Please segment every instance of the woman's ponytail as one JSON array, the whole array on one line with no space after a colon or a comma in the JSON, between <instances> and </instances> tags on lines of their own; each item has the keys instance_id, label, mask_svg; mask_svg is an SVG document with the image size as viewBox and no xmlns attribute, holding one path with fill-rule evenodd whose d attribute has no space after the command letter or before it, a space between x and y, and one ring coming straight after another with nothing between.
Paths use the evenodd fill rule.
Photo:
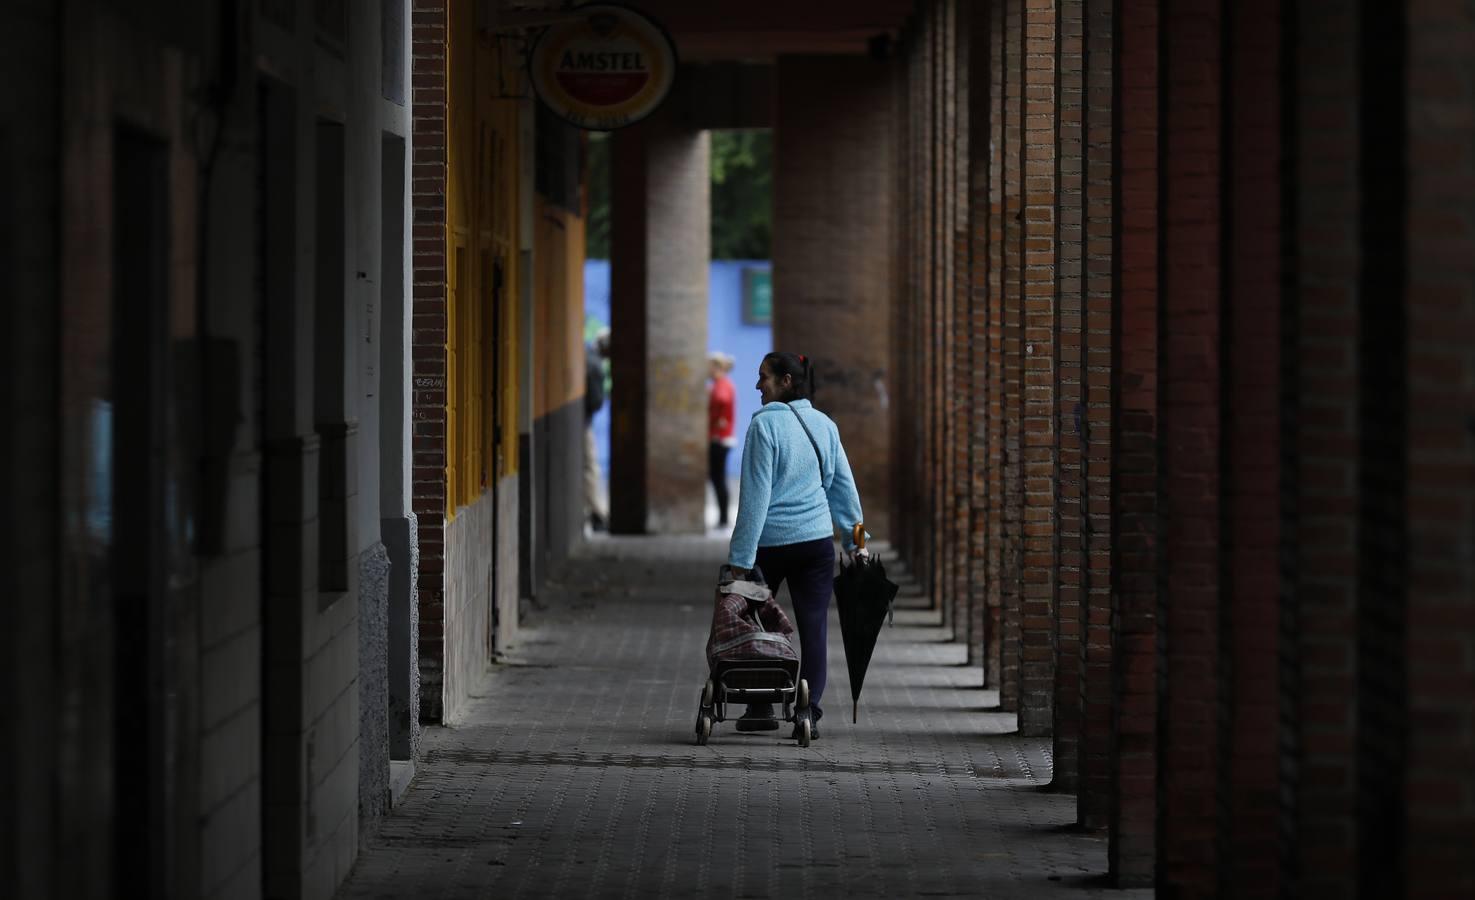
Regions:
<instances>
[{"instance_id":1,"label":"woman's ponytail","mask_svg":"<svg viewBox=\"0 0 1475 900\"><path fill-rule=\"evenodd\" d=\"M785 400L810 399L816 383L815 371L810 358L805 355L776 351L768 354L764 359L774 374L780 378L788 376L793 384L792 395Z\"/></svg>"}]
</instances>

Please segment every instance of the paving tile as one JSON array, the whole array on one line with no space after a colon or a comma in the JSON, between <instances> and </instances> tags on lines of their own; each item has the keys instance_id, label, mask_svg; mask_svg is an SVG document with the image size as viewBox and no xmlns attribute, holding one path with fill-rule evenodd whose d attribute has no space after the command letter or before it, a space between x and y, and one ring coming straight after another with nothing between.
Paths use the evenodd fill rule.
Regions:
<instances>
[{"instance_id":1,"label":"paving tile","mask_svg":"<svg viewBox=\"0 0 1475 900\"><path fill-rule=\"evenodd\" d=\"M779 734L739 735L728 722L716 726L708 746L695 746L692 734L700 688L707 674L703 655L716 571L726 551L723 541L703 538L603 538L586 544L538 601L508 657L488 674L456 724L427 730L413 785L362 854L340 898L601 897L1148 897L1148 892L1108 891L1097 881L1106 868L1106 839L1073 831L1074 797L1049 792L1050 742L1012 734L1013 718L987 710L998 702L928 610L901 609L882 637L861 697L859 723L849 722L849 686L836 618L831 619L831 666L822 739L804 750Z\"/></svg>"}]
</instances>

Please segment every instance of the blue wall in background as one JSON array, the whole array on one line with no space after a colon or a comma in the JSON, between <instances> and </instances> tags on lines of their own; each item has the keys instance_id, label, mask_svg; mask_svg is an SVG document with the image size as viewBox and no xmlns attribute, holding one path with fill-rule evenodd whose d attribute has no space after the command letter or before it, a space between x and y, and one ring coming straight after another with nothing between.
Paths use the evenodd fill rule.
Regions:
<instances>
[{"instance_id":1,"label":"blue wall in background","mask_svg":"<svg viewBox=\"0 0 1475 900\"><path fill-rule=\"evenodd\" d=\"M738 473L747 422L760 405L758 393L754 387L761 358L773 349L771 325L746 325L742 319L742 273L744 268L770 269L770 261L713 260L709 272L709 319L707 349L731 354L736 360L731 377L736 387L737 401L737 447L729 454L728 471L734 478ZM609 322L610 265L608 260L586 260L584 272L585 284L586 341ZM609 406L607 402L593 420L601 471L607 476L609 471Z\"/></svg>"}]
</instances>

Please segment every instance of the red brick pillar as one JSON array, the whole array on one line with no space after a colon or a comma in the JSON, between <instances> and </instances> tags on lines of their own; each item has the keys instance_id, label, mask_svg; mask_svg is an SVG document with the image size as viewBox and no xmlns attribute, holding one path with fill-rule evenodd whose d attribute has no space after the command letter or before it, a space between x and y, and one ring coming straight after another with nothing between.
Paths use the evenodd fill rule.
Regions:
<instances>
[{"instance_id":1,"label":"red brick pillar","mask_svg":"<svg viewBox=\"0 0 1475 900\"><path fill-rule=\"evenodd\" d=\"M617 533L703 533L706 483L705 391L708 273L710 257L709 135L682 127L663 114L617 134L613 148L611 316L611 434L610 529Z\"/></svg>"},{"instance_id":2,"label":"red brick pillar","mask_svg":"<svg viewBox=\"0 0 1475 900\"><path fill-rule=\"evenodd\" d=\"M1122 887L1151 885L1155 861L1157 754L1158 478L1158 403L1159 399L1158 170L1159 43L1158 4L1153 0L1121 0L1117 7L1115 62L1119 89L1113 142L1117 156L1113 217L1115 310L1114 319L1112 474L1113 593L1112 628L1113 662L1111 779L1113 792L1108 853L1111 880Z\"/></svg>"},{"instance_id":3,"label":"red brick pillar","mask_svg":"<svg viewBox=\"0 0 1475 900\"><path fill-rule=\"evenodd\" d=\"M968 393L969 434L968 439L968 557L965 575L968 590L970 662L980 668L981 684L993 687L988 670L992 660L988 617L989 485L994 468L989 455L988 415L992 401L989 377L989 324L991 232L995 217L990 207L991 171L990 135L994 94L992 76L992 12L965 3L959 25L960 42L966 47L960 66L967 84L966 229L968 267L967 291Z\"/></svg>"},{"instance_id":4,"label":"red brick pillar","mask_svg":"<svg viewBox=\"0 0 1475 900\"><path fill-rule=\"evenodd\" d=\"M1056 0L1029 0L1025 17L1023 135L1023 374L1022 411L1023 521L1021 613L1021 692L1019 725L1021 734L1047 736L1051 733L1055 690L1053 645L1056 567L1055 328L1055 296L1056 114L1055 81Z\"/></svg>"},{"instance_id":5,"label":"red brick pillar","mask_svg":"<svg viewBox=\"0 0 1475 900\"><path fill-rule=\"evenodd\" d=\"M972 322L969 211L971 83L969 66L971 6L954 2L950 6L949 43L952 60L948 73L953 84L950 170L953 186L949 196L952 213L949 238L953 268L950 358L955 366L949 398L953 431L951 443L950 590L954 598L954 638L964 643L968 665L977 663L976 640L974 631L971 529L973 473L972 462L974 419L978 399L973 389Z\"/></svg>"},{"instance_id":6,"label":"red brick pillar","mask_svg":"<svg viewBox=\"0 0 1475 900\"><path fill-rule=\"evenodd\" d=\"M418 589L418 639L422 722L439 722L443 714L444 600L443 562L446 503L446 226L447 0L415 0L412 23L413 145L412 199L413 209L413 467L412 502L418 521L419 550Z\"/></svg>"},{"instance_id":7,"label":"red brick pillar","mask_svg":"<svg viewBox=\"0 0 1475 900\"><path fill-rule=\"evenodd\" d=\"M1357 8L1334 0L1309 0L1295 6L1288 98L1295 162L1287 187L1289 241L1295 250L1285 274L1288 296L1282 335L1282 364L1287 368L1281 436L1287 486L1282 508L1284 602L1280 614L1281 720L1292 723L1282 736L1279 785L1282 801L1280 832L1294 836L1285 853L1284 892L1300 896L1353 896L1356 892L1355 806L1358 414L1358 245L1359 241Z\"/></svg>"},{"instance_id":8,"label":"red brick pillar","mask_svg":"<svg viewBox=\"0 0 1475 900\"><path fill-rule=\"evenodd\" d=\"M916 242L914 251L918 269L915 287L916 318L917 410L920 424L919 445L920 468L917 494L920 506L918 544L919 582L932 607L939 601L937 589L939 512L937 500L937 461L938 341L935 326L936 280L939 266L936 257L936 179L938 131L936 125L936 28L931 3L918 13L915 127L918 133L915 214L912 224Z\"/></svg>"},{"instance_id":9,"label":"red brick pillar","mask_svg":"<svg viewBox=\"0 0 1475 900\"><path fill-rule=\"evenodd\" d=\"M927 6L927 98L929 162L925 202L927 206L926 255L929 262L926 307L928 410L928 495L930 504L929 559L927 578L932 604L939 610L944 625L950 624L950 611L946 590L946 458L947 298L948 267L946 234L947 156L945 73L946 69L945 4L936 0Z\"/></svg>"},{"instance_id":10,"label":"red brick pillar","mask_svg":"<svg viewBox=\"0 0 1475 900\"><path fill-rule=\"evenodd\" d=\"M1107 827L1112 796L1112 651L1112 580L1113 426L1114 284L1114 206L1115 202L1113 105L1115 101L1113 46L1115 0L1085 0L1084 119L1084 362L1083 371L1085 410L1079 424L1082 445L1081 474L1083 501L1082 621L1080 642L1081 734L1077 813L1079 824L1092 829Z\"/></svg>"},{"instance_id":11,"label":"red brick pillar","mask_svg":"<svg viewBox=\"0 0 1475 900\"><path fill-rule=\"evenodd\" d=\"M923 249L926 245L925 206L928 147L925 142L925 34L918 26L907 44L906 74L904 78L906 98L906 140L907 166L903 181L906 192L906 207L897 222L901 235L906 235L903 246L907 269L901 312L906 340L898 360L906 378L906 392L899 397L908 415L898 415L906 442L903 453L898 454L897 479L902 486L897 492L907 538L907 561L920 584L927 564L929 514L926 490L926 430L928 423L925 388L926 356L926 334L923 323L926 271Z\"/></svg>"},{"instance_id":12,"label":"red brick pillar","mask_svg":"<svg viewBox=\"0 0 1475 900\"><path fill-rule=\"evenodd\" d=\"M1407 83L1407 294L1407 622L1403 653L1407 661L1408 730L1404 805L1406 897L1475 896L1475 645L1475 232L1471 228L1475 195L1475 7L1418 1L1408 4Z\"/></svg>"},{"instance_id":13,"label":"red brick pillar","mask_svg":"<svg viewBox=\"0 0 1475 900\"><path fill-rule=\"evenodd\" d=\"M1160 706L1158 889L1177 895L1211 895L1217 881L1217 774L1219 705L1220 369L1221 5L1219 0L1183 0L1164 6L1163 106L1161 223L1160 410L1160 520L1162 555L1159 562Z\"/></svg>"},{"instance_id":14,"label":"red brick pillar","mask_svg":"<svg viewBox=\"0 0 1475 900\"><path fill-rule=\"evenodd\" d=\"M925 530L923 494L921 490L922 460L922 429L925 417L920 397L922 355L919 335L921 263L918 229L923 152L920 132L921 98L921 54L917 34L911 34L902 70L899 76L905 111L902 145L906 162L902 179L903 196L896 224L904 271L897 316L899 322L897 350L898 367L905 379L897 400L912 414L897 417L900 442L894 472L897 483L897 498L906 559L915 573L925 559L922 538Z\"/></svg>"},{"instance_id":15,"label":"red brick pillar","mask_svg":"<svg viewBox=\"0 0 1475 900\"><path fill-rule=\"evenodd\" d=\"M988 71L989 94L987 134L988 196L986 307L987 360L985 374L986 429L985 538L985 685L1001 692L1007 643L1003 601L1004 477L1003 313L1004 205L1003 162L1006 73L1005 62L1005 2L994 2L989 6L988 29L989 52Z\"/></svg>"},{"instance_id":16,"label":"red brick pillar","mask_svg":"<svg viewBox=\"0 0 1475 900\"><path fill-rule=\"evenodd\" d=\"M1059 0L1056 33L1056 174L1058 190L1055 221L1057 253L1056 312L1056 493L1058 577L1056 590L1052 654L1054 667L1053 746L1054 773L1051 786L1074 793L1078 785L1081 697L1082 535L1082 429L1084 416L1083 265L1084 186L1083 182L1084 0Z\"/></svg>"},{"instance_id":17,"label":"red brick pillar","mask_svg":"<svg viewBox=\"0 0 1475 900\"><path fill-rule=\"evenodd\" d=\"M984 568L984 509L987 451L984 441L984 420L987 415L987 384L988 170L988 15L965 2L957 10L957 80L959 84L959 138L962 147L957 158L957 208L957 256L959 260L959 315L956 323L961 371L957 385L963 428L959 438L959 569L956 580L963 595L963 638L968 644L968 662L981 676L984 663L984 587L988 580Z\"/></svg>"},{"instance_id":18,"label":"red brick pillar","mask_svg":"<svg viewBox=\"0 0 1475 900\"><path fill-rule=\"evenodd\" d=\"M774 346L808 354L814 361L819 379L814 402L837 422L854 472L869 530L879 538L890 538L890 459L893 452L883 404L899 404L890 332L895 238L889 213L896 193L892 136L897 120L891 104L891 67L863 57L783 57L778 63L774 170Z\"/></svg>"},{"instance_id":19,"label":"red brick pillar","mask_svg":"<svg viewBox=\"0 0 1475 900\"><path fill-rule=\"evenodd\" d=\"M1225 299L1228 356L1224 366L1229 383L1225 393L1223 602L1221 641L1232 680L1221 694L1221 720L1228 724L1218 788L1228 833L1221 836L1220 891L1223 896L1268 898L1278 896L1278 742L1279 716L1277 643L1280 587L1281 241L1280 0L1246 0L1230 5L1230 83L1227 138L1228 168Z\"/></svg>"},{"instance_id":20,"label":"red brick pillar","mask_svg":"<svg viewBox=\"0 0 1475 900\"><path fill-rule=\"evenodd\" d=\"M1020 712L1021 692L1024 492L1022 451L1023 339L1023 133L1025 0L1005 0L1004 24L1003 197L1002 349L1003 453L1003 537L1000 566L1001 600L1004 622L1001 692L1001 706L1005 711Z\"/></svg>"},{"instance_id":21,"label":"red brick pillar","mask_svg":"<svg viewBox=\"0 0 1475 900\"><path fill-rule=\"evenodd\" d=\"M935 169L933 253L939 264L935 300L935 341L938 376L935 409L936 422L937 574L937 594L945 623L957 637L956 597L954 577L953 485L955 481L952 449L956 430L954 376L954 308L955 260L953 249L956 129L955 124L955 84L953 76L954 50L952 22L955 7L952 0L935 0L932 11L934 42L935 125L937 133L934 162Z\"/></svg>"}]
</instances>

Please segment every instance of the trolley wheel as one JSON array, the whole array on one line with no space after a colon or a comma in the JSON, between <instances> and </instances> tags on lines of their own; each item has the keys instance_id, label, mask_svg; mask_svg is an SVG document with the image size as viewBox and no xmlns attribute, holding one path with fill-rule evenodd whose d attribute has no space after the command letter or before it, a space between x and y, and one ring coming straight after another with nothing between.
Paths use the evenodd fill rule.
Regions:
<instances>
[{"instance_id":1,"label":"trolley wheel","mask_svg":"<svg viewBox=\"0 0 1475 900\"><path fill-rule=\"evenodd\" d=\"M809 748L811 741L811 720L806 716L800 721L800 736L798 742L801 747Z\"/></svg>"},{"instance_id":2,"label":"trolley wheel","mask_svg":"<svg viewBox=\"0 0 1475 900\"><path fill-rule=\"evenodd\" d=\"M797 694L797 702L796 706L797 710L804 711L808 710L810 706L810 693L807 679L800 679Z\"/></svg>"},{"instance_id":3,"label":"trolley wheel","mask_svg":"<svg viewBox=\"0 0 1475 900\"><path fill-rule=\"evenodd\" d=\"M715 687L712 680L708 679L705 684L701 696L701 707L712 707L715 692Z\"/></svg>"},{"instance_id":4,"label":"trolley wheel","mask_svg":"<svg viewBox=\"0 0 1475 900\"><path fill-rule=\"evenodd\" d=\"M706 745L711 733L712 721L710 717L706 715L702 715L699 719L697 727L697 745Z\"/></svg>"}]
</instances>

